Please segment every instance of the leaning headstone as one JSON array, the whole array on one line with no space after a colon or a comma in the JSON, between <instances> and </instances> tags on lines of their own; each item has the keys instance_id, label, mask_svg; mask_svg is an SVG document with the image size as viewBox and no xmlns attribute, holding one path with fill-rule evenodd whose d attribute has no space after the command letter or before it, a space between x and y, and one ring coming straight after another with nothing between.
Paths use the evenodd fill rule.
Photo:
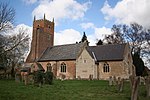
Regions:
<instances>
[{"instance_id":1,"label":"leaning headstone","mask_svg":"<svg viewBox=\"0 0 150 100\"><path fill-rule=\"evenodd\" d=\"M113 80L111 75L109 78L109 86L112 86L113 84Z\"/></svg>"}]
</instances>

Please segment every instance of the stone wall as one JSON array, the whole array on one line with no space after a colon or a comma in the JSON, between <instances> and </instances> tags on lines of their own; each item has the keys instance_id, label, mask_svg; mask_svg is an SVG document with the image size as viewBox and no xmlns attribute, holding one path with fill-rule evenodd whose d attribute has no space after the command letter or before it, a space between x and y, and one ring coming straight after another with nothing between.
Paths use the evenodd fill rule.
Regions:
<instances>
[{"instance_id":1,"label":"stone wall","mask_svg":"<svg viewBox=\"0 0 150 100\"><path fill-rule=\"evenodd\" d=\"M93 78L97 78L97 67L96 67L94 59L92 59L92 58L89 54L85 48L83 51L76 61L76 78L87 79L88 79L91 74Z\"/></svg>"},{"instance_id":2,"label":"stone wall","mask_svg":"<svg viewBox=\"0 0 150 100\"><path fill-rule=\"evenodd\" d=\"M112 76L124 78L127 79L125 78L129 78L128 70L126 66L125 66L123 61L107 61L107 63L108 65L109 63L109 72L104 72L104 68L103 68L105 63L106 63L106 62L101 62L99 64L99 79L101 79L108 80L110 76Z\"/></svg>"}]
</instances>

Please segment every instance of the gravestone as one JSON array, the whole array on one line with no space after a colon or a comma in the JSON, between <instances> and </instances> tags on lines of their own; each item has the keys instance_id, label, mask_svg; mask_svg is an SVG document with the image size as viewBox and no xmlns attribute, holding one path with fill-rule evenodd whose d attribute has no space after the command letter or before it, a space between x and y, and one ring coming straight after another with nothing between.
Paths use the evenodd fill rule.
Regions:
<instances>
[{"instance_id":1,"label":"gravestone","mask_svg":"<svg viewBox=\"0 0 150 100\"><path fill-rule=\"evenodd\" d=\"M93 75L90 74L89 76L89 80L93 80Z\"/></svg>"},{"instance_id":2,"label":"gravestone","mask_svg":"<svg viewBox=\"0 0 150 100\"><path fill-rule=\"evenodd\" d=\"M16 73L15 76L15 80L16 82L20 82L21 80L21 74L20 73Z\"/></svg>"},{"instance_id":3,"label":"gravestone","mask_svg":"<svg viewBox=\"0 0 150 100\"><path fill-rule=\"evenodd\" d=\"M117 81L116 76L113 76L113 85L116 86L117 85Z\"/></svg>"},{"instance_id":4,"label":"gravestone","mask_svg":"<svg viewBox=\"0 0 150 100\"><path fill-rule=\"evenodd\" d=\"M113 80L111 75L109 78L109 86L112 86L113 84Z\"/></svg>"},{"instance_id":5,"label":"gravestone","mask_svg":"<svg viewBox=\"0 0 150 100\"><path fill-rule=\"evenodd\" d=\"M78 78L76 79L81 80L81 77L79 76L76 77Z\"/></svg>"},{"instance_id":6,"label":"gravestone","mask_svg":"<svg viewBox=\"0 0 150 100\"><path fill-rule=\"evenodd\" d=\"M24 82L26 86L28 83L28 72L24 72Z\"/></svg>"}]
</instances>

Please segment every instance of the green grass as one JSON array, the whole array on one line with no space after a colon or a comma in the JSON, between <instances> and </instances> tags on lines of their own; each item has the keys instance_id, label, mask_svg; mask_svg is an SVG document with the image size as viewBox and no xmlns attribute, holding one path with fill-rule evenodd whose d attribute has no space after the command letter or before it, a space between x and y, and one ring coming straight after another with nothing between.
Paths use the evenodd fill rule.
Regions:
<instances>
[{"instance_id":1,"label":"green grass","mask_svg":"<svg viewBox=\"0 0 150 100\"><path fill-rule=\"evenodd\" d=\"M130 86L128 82L125 83L124 88L122 93L118 93L116 87L114 86L108 86L108 82L107 81L93 80L95 81L81 80L68 80L64 81L56 80L53 82L53 85L44 85L41 87L42 88L31 85L26 86L22 83L17 83L13 80L0 80L0 100L130 100ZM145 97L146 95L145 86L141 85L143 86L140 86L140 91L139 100L149 100Z\"/></svg>"}]
</instances>

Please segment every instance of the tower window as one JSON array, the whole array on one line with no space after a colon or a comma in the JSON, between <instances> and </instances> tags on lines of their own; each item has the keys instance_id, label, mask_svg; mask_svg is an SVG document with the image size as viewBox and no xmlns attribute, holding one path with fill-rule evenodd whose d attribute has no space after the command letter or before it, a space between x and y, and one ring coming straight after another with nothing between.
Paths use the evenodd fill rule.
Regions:
<instances>
[{"instance_id":1,"label":"tower window","mask_svg":"<svg viewBox=\"0 0 150 100\"><path fill-rule=\"evenodd\" d=\"M103 70L103 72L107 72L105 73L110 72L110 68L108 63L104 63Z\"/></svg>"},{"instance_id":2,"label":"tower window","mask_svg":"<svg viewBox=\"0 0 150 100\"><path fill-rule=\"evenodd\" d=\"M67 64L63 63L61 65L61 72L66 72L66 65Z\"/></svg>"}]
</instances>

